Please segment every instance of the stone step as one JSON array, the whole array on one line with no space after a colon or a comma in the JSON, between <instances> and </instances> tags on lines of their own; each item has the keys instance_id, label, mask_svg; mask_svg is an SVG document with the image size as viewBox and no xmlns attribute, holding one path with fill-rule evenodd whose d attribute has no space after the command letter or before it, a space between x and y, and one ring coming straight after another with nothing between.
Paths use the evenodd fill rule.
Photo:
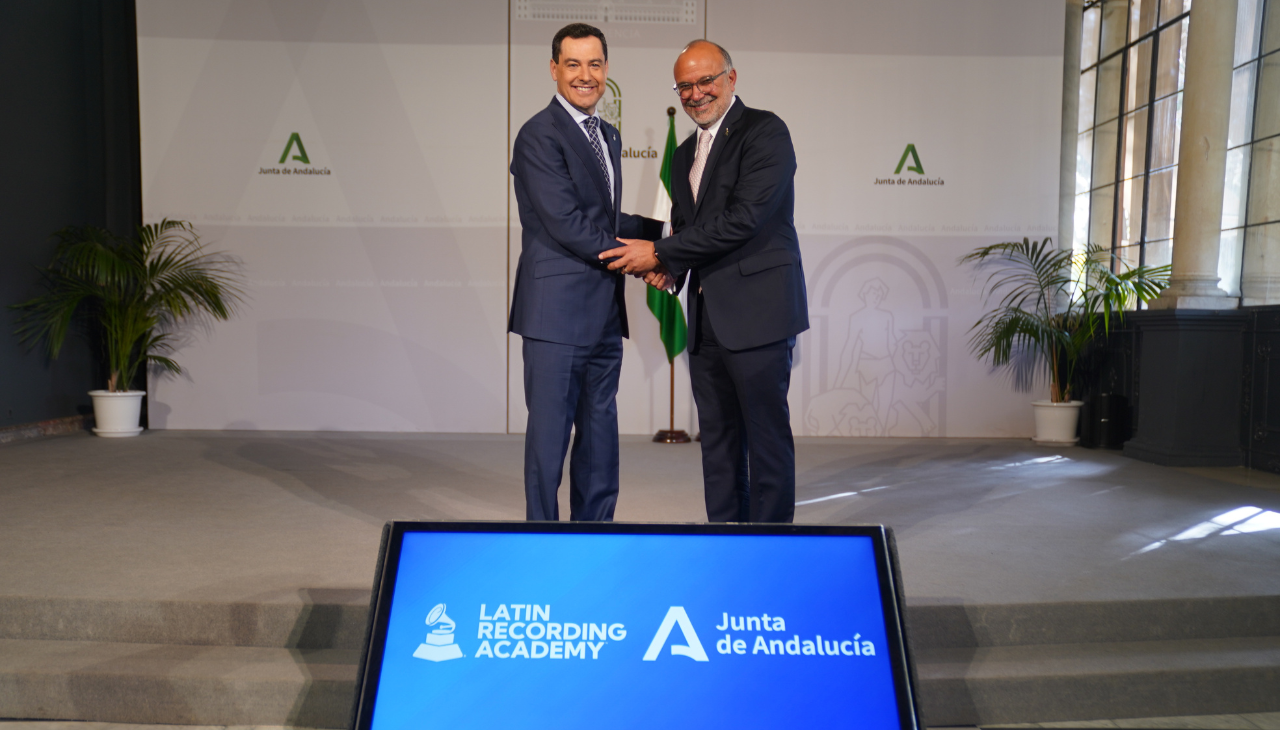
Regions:
<instances>
[{"instance_id":1,"label":"stone step","mask_svg":"<svg viewBox=\"0 0 1280 730\"><path fill-rule=\"evenodd\" d=\"M252 602L66 598L0 596L0 639L27 639L319 649L360 649L367 623L369 591L313 588L300 593ZM908 632L914 649L949 648L1280 636L1280 596L988 605L966 605L933 601L907 601Z\"/></svg>"},{"instance_id":2,"label":"stone step","mask_svg":"<svg viewBox=\"0 0 1280 730\"><path fill-rule=\"evenodd\" d=\"M963 605L933 600L907 600L906 618L908 631L914 646L920 649L1205 639L1240 637L1280 637L1280 595L1235 597Z\"/></svg>"},{"instance_id":3,"label":"stone step","mask_svg":"<svg viewBox=\"0 0 1280 730\"><path fill-rule=\"evenodd\" d=\"M0 639L24 639L192 645L314 649L361 649L367 621L370 592L355 590L313 590L302 596L275 597L259 601L165 600L0 596Z\"/></svg>"},{"instance_id":4,"label":"stone step","mask_svg":"<svg viewBox=\"0 0 1280 730\"><path fill-rule=\"evenodd\" d=\"M965 725L1280 711L1280 637L1239 638L927 649L915 654L921 713L926 726Z\"/></svg>"},{"instance_id":5,"label":"stone step","mask_svg":"<svg viewBox=\"0 0 1280 730\"><path fill-rule=\"evenodd\" d=\"M318 728L346 728L354 699L358 651L71 641L0 640L0 718L67 720L124 723L188 725L283 725Z\"/></svg>"},{"instance_id":6,"label":"stone step","mask_svg":"<svg viewBox=\"0 0 1280 730\"><path fill-rule=\"evenodd\" d=\"M354 696L358 651L40 640L0 640L0 718L46 719L190 725L285 725L320 728L346 728ZM1157 716L1280 711L1280 637L929 649L916 655L921 716L926 726L965 725Z\"/></svg>"}]
</instances>

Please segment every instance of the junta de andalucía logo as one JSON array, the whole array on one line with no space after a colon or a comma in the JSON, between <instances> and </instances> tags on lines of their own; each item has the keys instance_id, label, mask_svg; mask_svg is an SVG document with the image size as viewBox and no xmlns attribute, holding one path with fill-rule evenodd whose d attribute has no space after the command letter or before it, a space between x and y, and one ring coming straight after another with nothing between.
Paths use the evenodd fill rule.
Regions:
<instances>
[{"instance_id":1,"label":"junta de andaluc\u00eda logo","mask_svg":"<svg viewBox=\"0 0 1280 730\"><path fill-rule=\"evenodd\" d=\"M919 186L941 186L945 184L942 177L932 178L925 177L925 169L915 143L908 143L902 152L892 177L876 178L873 185Z\"/></svg>"},{"instance_id":2,"label":"junta de andaluc\u00eda logo","mask_svg":"<svg viewBox=\"0 0 1280 730\"><path fill-rule=\"evenodd\" d=\"M288 139L275 167L260 167L258 174L263 175L330 175L331 172L328 167L313 167L301 136L298 132L293 132ZM301 163L301 167L292 163Z\"/></svg>"}]
</instances>

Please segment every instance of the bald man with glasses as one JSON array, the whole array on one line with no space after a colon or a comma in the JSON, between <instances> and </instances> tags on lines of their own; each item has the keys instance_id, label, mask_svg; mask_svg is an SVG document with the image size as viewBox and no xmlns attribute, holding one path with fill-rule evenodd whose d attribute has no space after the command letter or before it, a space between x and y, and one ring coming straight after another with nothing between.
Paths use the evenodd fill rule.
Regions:
<instances>
[{"instance_id":1,"label":"bald man with glasses","mask_svg":"<svg viewBox=\"0 0 1280 730\"><path fill-rule=\"evenodd\" d=\"M714 43L700 39L687 45L676 61L673 77L683 109L700 129L678 148L673 160L671 234L655 242L619 238L624 245L601 254L601 259L617 258L609 268L645 278L649 284L675 291L688 284L691 382L699 413L706 506L709 521L792 522L795 504L795 458L787 397L796 335L808 329L807 297L793 212L796 158L787 126L775 113L746 107L734 93L737 75L728 51Z\"/></svg>"}]
</instances>

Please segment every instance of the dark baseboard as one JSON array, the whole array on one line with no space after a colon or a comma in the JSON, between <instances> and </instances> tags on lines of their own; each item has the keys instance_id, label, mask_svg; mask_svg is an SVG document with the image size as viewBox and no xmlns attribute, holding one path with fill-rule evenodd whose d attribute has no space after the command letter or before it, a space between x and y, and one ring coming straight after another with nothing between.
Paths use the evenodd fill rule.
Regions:
<instances>
[{"instance_id":1,"label":"dark baseboard","mask_svg":"<svg viewBox=\"0 0 1280 730\"><path fill-rule=\"evenodd\" d=\"M71 434L89 430L93 424L93 417L85 414L48 420L35 423L18 425L0 428L0 445L30 439Z\"/></svg>"},{"instance_id":2,"label":"dark baseboard","mask_svg":"<svg viewBox=\"0 0 1280 730\"><path fill-rule=\"evenodd\" d=\"M1245 454L1243 449L1231 448L1198 450L1190 449L1172 449L1162 448L1156 444L1145 443L1137 438L1124 444L1123 451L1124 456L1145 462L1174 467L1222 467L1241 466L1245 464Z\"/></svg>"}]
</instances>

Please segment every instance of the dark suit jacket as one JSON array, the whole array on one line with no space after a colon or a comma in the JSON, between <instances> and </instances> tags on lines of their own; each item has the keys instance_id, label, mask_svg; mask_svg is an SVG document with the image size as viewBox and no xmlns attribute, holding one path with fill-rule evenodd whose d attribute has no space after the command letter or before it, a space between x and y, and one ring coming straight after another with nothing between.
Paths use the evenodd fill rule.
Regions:
<instances>
[{"instance_id":1,"label":"dark suit jacket","mask_svg":"<svg viewBox=\"0 0 1280 730\"><path fill-rule=\"evenodd\" d=\"M662 222L617 212L621 202L621 144L617 129L602 121L601 126L618 183L610 205L608 181L585 134L555 97L548 106L524 124L515 141L511 166L522 231L522 248L518 264L508 330L526 337L564 344L587 346L598 341L611 311L611 301L617 303L624 338L628 333L624 296L624 275L611 272L596 256L619 245L615 237L657 239L662 233Z\"/></svg>"},{"instance_id":2,"label":"dark suit jacket","mask_svg":"<svg viewBox=\"0 0 1280 730\"><path fill-rule=\"evenodd\" d=\"M793 222L795 154L786 124L772 112L747 108L739 98L728 110L714 140L701 179L698 201L695 205L688 178L696 149L696 133L679 146L673 159L671 220L674 234L654 244L660 261L678 278L689 274L689 341L695 344L699 302L696 293L701 286L707 316L719 342L729 350L742 350L776 342L808 330L807 297L796 230Z\"/></svg>"}]
</instances>

